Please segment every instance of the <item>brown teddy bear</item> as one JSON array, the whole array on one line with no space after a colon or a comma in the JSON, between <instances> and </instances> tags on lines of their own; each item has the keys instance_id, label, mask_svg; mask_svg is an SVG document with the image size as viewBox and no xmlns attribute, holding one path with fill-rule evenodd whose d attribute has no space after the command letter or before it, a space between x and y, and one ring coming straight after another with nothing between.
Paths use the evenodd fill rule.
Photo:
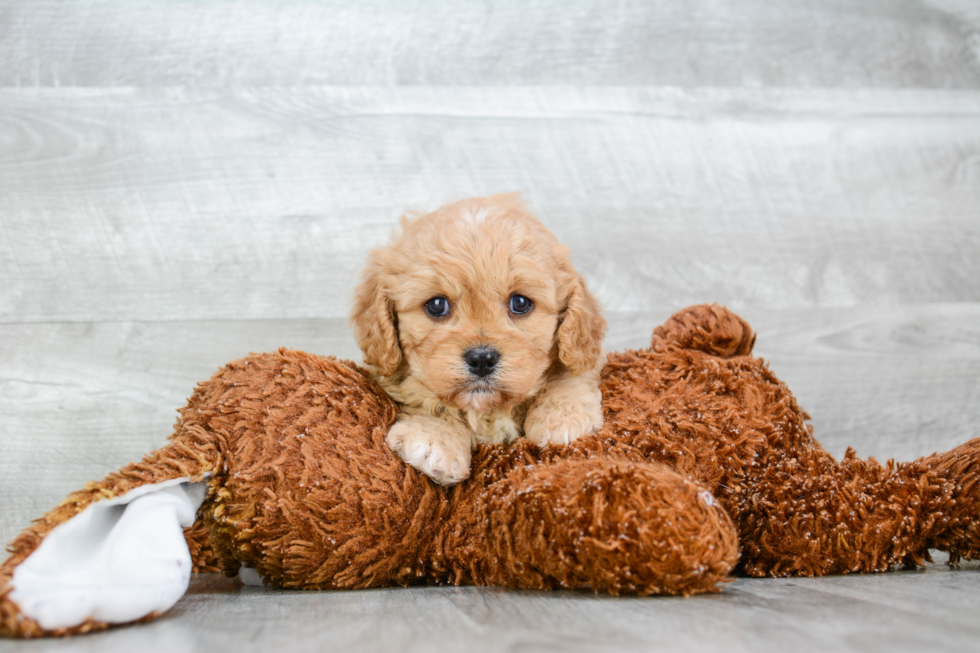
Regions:
<instances>
[{"instance_id":1,"label":"brown teddy bear","mask_svg":"<svg viewBox=\"0 0 980 653\"><path fill-rule=\"evenodd\" d=\"M0 634L23 637L78 633L157 616L185 591L190 566L176 556L169 598L140 602L162 583L137 584L93 607L58 585L70 558L89 559L60 536L73 524L103 524L108 541L124 523L163 524L157 517L140 522L135 506L148 500L173 506L174 524L194 525L183 532L194 569L257 578L275 586L310 589L354 588L417 584L469 584L537 588L588 588L613 594L691 594L714 591L732 571L754 576L816 575L887 570L897 564L921 565L931 548L948 551L951 561L980 556L980 438L951 451L900 464L856 459L850 449L840 463L818 446L794 397L761 360L750 357L755 337L747 323L721 306L697 306L682 310L655 331L650 349L611 354L602 375L605 426L570 445L539 448L522 439L509 446L483 446L474 454L471 478L454 488L441 487L401 461L383 442L397 412L393 403L357 365L289 350L250 356L225 367L194 391L167 446L74 494L19 535L9 546L12 555L0 568ZM136 546L121 538L109 558L116 567ZM67 609L45 612L55 594ZM129 612L105 608L106 602L125 603ZM131 564L149 569L154 562L137 557ZM105 567L96 567L95 585L101 584Z\"/></svg>"}]
</instances>

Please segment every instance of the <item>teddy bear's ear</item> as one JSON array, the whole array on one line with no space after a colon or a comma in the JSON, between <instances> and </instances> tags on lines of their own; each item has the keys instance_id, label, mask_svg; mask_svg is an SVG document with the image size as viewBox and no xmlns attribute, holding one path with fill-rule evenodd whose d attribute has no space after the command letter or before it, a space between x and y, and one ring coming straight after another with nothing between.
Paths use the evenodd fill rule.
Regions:
<instances>
[{"instance_id":1,"label":"teddy bear's ear","mask_svg":"<svg viewBox=\"0 0 980 653\"><path fill-rule=\"evenodd\" d=\"M397 320L394 305L384 284L383 264L386 248L380 248L371 252L360 282L355 291L352 313L350 319L355 338L363 353L365 364L373 367L380 375L387 376L393 374L402 362L402 352L398 341Z\"/></svg>"},{"instance_id":2,"label":"teddy bear's ear","mask_svg":"<svg viewBox=\"0 0 980 653\"><path fill-rule=\"evenodd\" d=\"M581 276L572 269L565 308L558 329L559 357L562 363L575 375L588 371L596 366L601 355L601 347L607 324L598 301L587 288Z\"/></svg>"}]
</instances>

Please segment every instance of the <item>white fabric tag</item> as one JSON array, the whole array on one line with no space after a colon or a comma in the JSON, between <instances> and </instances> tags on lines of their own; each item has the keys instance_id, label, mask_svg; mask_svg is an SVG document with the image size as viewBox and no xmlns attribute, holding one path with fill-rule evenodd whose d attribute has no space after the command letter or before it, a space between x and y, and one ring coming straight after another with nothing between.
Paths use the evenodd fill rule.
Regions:
<instances>
[{"instance_id":1,"label":"white fabric tag","mask_svg":"<svg viewBox=\"0 0 980 653\"><path fill-rule=\"evenodd\" d=\"M52 529L35 552L16 568L11 583L14 589L8 596L28 616L47 629L76 626L88 618L109 623L131 622L155 611L163 612L173 606L187 590L192 564L182 529L193 524L197 511L206 496L206 481L192 483L183 478L137 488L119 497L94 503L70 520Z\"/></svg>"}]
</instances>

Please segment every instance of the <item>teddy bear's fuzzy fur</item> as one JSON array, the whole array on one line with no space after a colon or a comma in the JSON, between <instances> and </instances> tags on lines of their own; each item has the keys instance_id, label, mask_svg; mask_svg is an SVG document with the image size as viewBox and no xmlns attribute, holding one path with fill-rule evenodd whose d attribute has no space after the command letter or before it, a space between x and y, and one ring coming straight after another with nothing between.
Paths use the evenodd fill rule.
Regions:
<instances>
[{"instance_id":1,"label":"teddy bear's fuzzy fur","mask_svg":"<svg viewBox=\"0 0 980 653\"><path fill-rule=\"evenodd\" d=\"M208 478L209 490L196 525L186 533L196 570L235 573L241 565L255 568L270 585L304 589L357 588L424 583L484 584L529 588L586 587L615 594L691 594L714 591L733 570L756 577L880 571L926 561L930 547L949 552L951 560L980 557L980 438L951 451L900 464L857 459L850 450L839 463L819 446L793 396L761 360L750 357L754 336L747 323L720 306L695 306L680 312L655 331L650 349L611 354L602 375L605 427L567 446L537 447L523 440L506 447L484 445L474 454L472 478L453 488L440 487L390 453L383 440L396 415L394 403L354 364L287 350L249 357L226 366L197 389L182 412L169 445L76 493L20 534L10 545L11 556L0 568L0 588L49 531L94 501L120 495L137 486L177 478ZM106 627L92 620L70 629L45 631L6 597L10 589L0 590L0 634L24 637L82 632Z\"/></svg>"}]
</instances>

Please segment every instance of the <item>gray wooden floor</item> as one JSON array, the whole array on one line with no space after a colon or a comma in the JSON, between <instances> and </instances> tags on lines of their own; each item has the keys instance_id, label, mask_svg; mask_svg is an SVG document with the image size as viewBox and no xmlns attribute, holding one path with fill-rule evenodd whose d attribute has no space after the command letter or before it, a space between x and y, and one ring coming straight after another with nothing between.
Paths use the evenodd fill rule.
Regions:
<instances>
[{"instance_id":1,"label":"gray wooden floor","mask_svg":"<svg viewBox=\"0 0 980 653\"><path fill-rule=\"evenodd\" d=\"M97 653L172 653L176 651L234 651L238 653L339 651L392 651L444 653L479 651L556 651L572 653L591 651L700 651L724 653L874 651L974 651L980 646L980 563L969 563L954 572L941 565L924 570L861 577L849 576L814 579L737 579L720 594L687 599L596 596L590 593L517 591L496 588L442 587L310 593L245 587L217 575L195 578L188 596L158 622L65 641L51 641L11 644L0 641L0 650L36 653L88 652Z\"/></svg>"},{"instance_id":2,"label":"gray wooden floor","mask_svg":"<svg viewBox=\"0 0 980 653\"><path fill-rule=\"evenodd\" d=\"M812 415L818 438L836 456L852 445L864 457L911 459L980 435L980 1L818 0L294 2L0 1L0 540L5 541L70 491L161 445L192 386L228 360L281 345L359 359L346 323L350 292L367 248L384 240L400 213L471 195L518 189L565 244L610 314L609 349L644 346L653 326L684 305L718 300L746 316L760 334L757 347ZM289 641L289 650L772 650L980 650L980 564L862 577L735 581L717 596L686 599L615 599L584 594L445 588L314 594L245 589L215 578L197 578L190 593L162 622L68 642L0 645L5 650L264 649Z\"/></svg>"}]
</instances>

